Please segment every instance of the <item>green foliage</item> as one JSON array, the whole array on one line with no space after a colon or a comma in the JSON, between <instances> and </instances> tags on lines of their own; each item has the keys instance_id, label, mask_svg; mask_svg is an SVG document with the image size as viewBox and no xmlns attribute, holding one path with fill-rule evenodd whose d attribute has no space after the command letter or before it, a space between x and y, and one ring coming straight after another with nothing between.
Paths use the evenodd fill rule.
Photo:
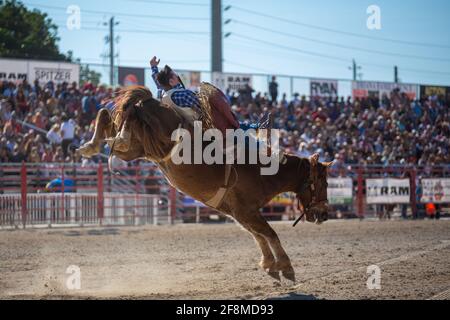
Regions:
<instances>
[{"instance_id":1,"label":"green foliage","mask_svg":"<svg viewBox=\"0 0 450 320\"><path fill-rule=\"evenodd\" d=\"M64 54L59 53L58 43L59 39L57 35L58 28L46 14L37 10L29 11L20 1L12 0L0 0L0 56L3 57L45 60L69 60Z\"/></svg>"},{"instance_id":2,"label":"green foliage","mask_svg":"<svg viewBox=\"0 0 450 320\"><path fill-rule=\"evenodd\" d=\"M100 82L101 76L101 74L89 68L89 65L81 65L80 70L80 86L83 86L85 83L90 82L95 86L98 86Z\"/></svg>"}]
</instances>

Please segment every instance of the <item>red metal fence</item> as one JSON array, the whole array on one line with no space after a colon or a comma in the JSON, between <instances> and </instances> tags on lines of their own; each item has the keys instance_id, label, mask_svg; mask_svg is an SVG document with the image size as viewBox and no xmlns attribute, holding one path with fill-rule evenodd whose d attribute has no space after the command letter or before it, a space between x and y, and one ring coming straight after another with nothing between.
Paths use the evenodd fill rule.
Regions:
<instances>
[{"instance_id":1,"label":"red metal fence","mask_svg":"<svg viewBox=\"0 0 450 320\"><path fill-rule=\"evenodd\" d=\"M117 176L110 173L104 164L85 166L78 164L27 164L0 164L0 227L71 225L118 225L169 224L179 222L198 222L211 219L225 221L225 219L212 210L196 203L185 202L181 194L168 185L162 174L153 164L145 163L117 169L122 174ZM401 212L402 215L417 218L425 216L424 205L420 200L420 189L422 178L450 178L450 166L428 167L394 166L386 167L376 166L364 167L347 165L330 170L330 178L351 178L350 197L344 202L331 204L330 214L332 218L363 217L377 217L385 214ZM409 178L410 202L401 204L391 203L370 204L367 200L367 178ZM263 214L269 219L279 220L284 219L294 219L297 214L294 195L286 195L277 198L263 210ZM448 212L448 203L440 203L436 209L443 213ZM67 182L62 184L55 179ZM52 180L54 185L48 185Z\"/></svg>"}]
</instances>

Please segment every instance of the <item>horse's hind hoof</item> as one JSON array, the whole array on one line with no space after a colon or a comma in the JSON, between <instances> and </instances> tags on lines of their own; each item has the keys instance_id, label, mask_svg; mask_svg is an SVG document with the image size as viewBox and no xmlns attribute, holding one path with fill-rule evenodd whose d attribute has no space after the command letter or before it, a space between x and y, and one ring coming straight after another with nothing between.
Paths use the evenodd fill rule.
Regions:
<instances>
[{"instance_id":1,"label":"horse's hind hoof","mask_svg":"<svg viewBox=\"0 0 450 320\"><path fill-rule=\"evenodd\" d=\"M77 152L77 153L86 158L89 158L99 153L99 151L100 151L98 146L91 142L88 142L75 151Z\"/></svg>"}]
</instances>

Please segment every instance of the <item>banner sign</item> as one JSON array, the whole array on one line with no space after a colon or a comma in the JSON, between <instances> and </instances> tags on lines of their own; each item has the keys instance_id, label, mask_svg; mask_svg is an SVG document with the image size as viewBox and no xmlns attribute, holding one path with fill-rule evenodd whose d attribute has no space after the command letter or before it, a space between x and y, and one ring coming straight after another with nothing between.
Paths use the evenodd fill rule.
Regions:
<instances>
[{"instance_id":1,"label":"banner sign","mask_svg":"<svg viewBox=\"0 0 450 320\"><path fill-rule=\"evenodd\" d=\"M273 198L269 204L271 206L290 206L294 204L295 196L295 194L287 192L286 193L282 193Z\"/></svg>"},{"instance_id":2,"label":"banner sign","mask_svg":"<svg viewBox=\"0 0 450 320\"><path fill-rule=\"evenodd\" d=\"M216 86L222 90L222 91L226 91L228 89L233 92L237 92L246 88L247 84L252 88L253 80L253 76L244 74L228 74L224 73L214 72L212 76L212 84Z\"/></svg>"},{"instance_id":3,"label":"banner sign","mask_svg":"<svg viewBox=\"0 0 450 320\"><path fill-rule=\"evenodd\" d=\"M400 89L400 92L404 93L411 99L416 99L418 91L418 86L413 84L393 83L381 82L359 81L352 81L352 94L354 98L359 98L376 97L381 99L385 94L388 98L391 92L396 89Z\"/></svg>"},{"instance_id":4,"label":"banner sign","mask_svg":"<svg viewBox=\"0 0 450 320\"><path fill-rule=\"evenodd\" d=\"M119 75L119 83L120 85L125 87L135 85L145 85L145 69L141 68L119 67L118 73Z\"/></svg>"},{"instance_id":5,"label":"banner sign","mask_svg":"<svg viewBox=\"0 0 450 320\"><path fill-rule=\"evenodd\" d=\"M353 195L353 182L351 178L328 178L328 188L327 190L329 203L336 205L346 205L352 203Z\"/></svg>"},{"instance_id":6,"label":"banner sign","mask_svg":"<svg viewBox=\"0 0 450 320\"><path fill-rule=\"evenodd\" d=\"M44 85L50 81L53 81L56 85L65 82L70 83L74 82L79 83L80 71L80 66L76 64L64 62L54 62L27 60L5 59L0 59L0 81L10 81L16 83L20 83L26 80L32 84L37 79L41 85Z\"/></svg>"},{"instance_id":7,"label":"banner sign","mask_svg":"<svg viewBox=\"0 0 450 320\"><path fill-rule=\"evenodd\" d=\"M367 204L403 204L410 203L410 179L402 179L386 178L384 179L366 179L366 187Z\"/></svg>"},{"instance_id":8,"label":"banner sign","mask_svg":"<svg viewBox=\"0 0 450 320\"><path fill-rule=\"evenodd\" d=\"M450 101L450 87L440 86L420 86L420 98L426 98L432 96L444 97L445 98Z\"/></svg>"},{"instance_id":9,"label":"banner sign","mask_svg":"<svg viewBox=\"0 0 450 320\"><path fill-rule=\"evenodd\" d=\"M311 97L317 97L336 98L338 95L338 81L332 80L319 80L313 79L315 80L310 80L310 93Z\"/></svg>"},{"instance_id":10,"label":"banner sign","mask_svg":"<svg viewBox=\"0 0 450 320\"><path fill-rule=\"evenodd\" d=\"M179 71L181 72L176 71L177 75L178 74L186 88L192 90L196 91L200 86L201 82L201 74L200 72L188 71Z\"/></svg>"},{"instance_id":11,"label":"banner sign","mask_svg":"<svg viewBox=\"0 0 450 320\"><path fill-rule=\"evenodd\" d=\"M422 195L420 201L423 203L450 203L450 179L422 179L421 183L422 187Z\"/></svg>"}]
</instances>

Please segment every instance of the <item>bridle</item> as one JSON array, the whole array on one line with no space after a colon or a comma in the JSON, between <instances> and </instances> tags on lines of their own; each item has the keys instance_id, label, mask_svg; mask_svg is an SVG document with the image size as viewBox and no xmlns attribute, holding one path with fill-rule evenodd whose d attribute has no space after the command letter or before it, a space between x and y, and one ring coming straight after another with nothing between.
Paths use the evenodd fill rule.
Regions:
<instances>
[{"instance_id":1,"label":"bridle","mask_svg":"<svg viewBox=\"0 0 450 320\"><path fill-rule=\"evenodd\" d=\"M302 214L295 222L293 226L295 227L303 218L307 212L313 208L326 208L328 204L328 200L324 199L320 199L317 193L318 189L317 185L318 183L318 157L314 156L310 160L310 172L308 178L300 187L297 193L297 206L298 210L302 212ZM301 200L299 196L308 190L308 187L311 193L311 197L312 197L311 201L307 206L301 205ZM303 210L300 208L303 207Z\"/></svg>"}]
</instances>

